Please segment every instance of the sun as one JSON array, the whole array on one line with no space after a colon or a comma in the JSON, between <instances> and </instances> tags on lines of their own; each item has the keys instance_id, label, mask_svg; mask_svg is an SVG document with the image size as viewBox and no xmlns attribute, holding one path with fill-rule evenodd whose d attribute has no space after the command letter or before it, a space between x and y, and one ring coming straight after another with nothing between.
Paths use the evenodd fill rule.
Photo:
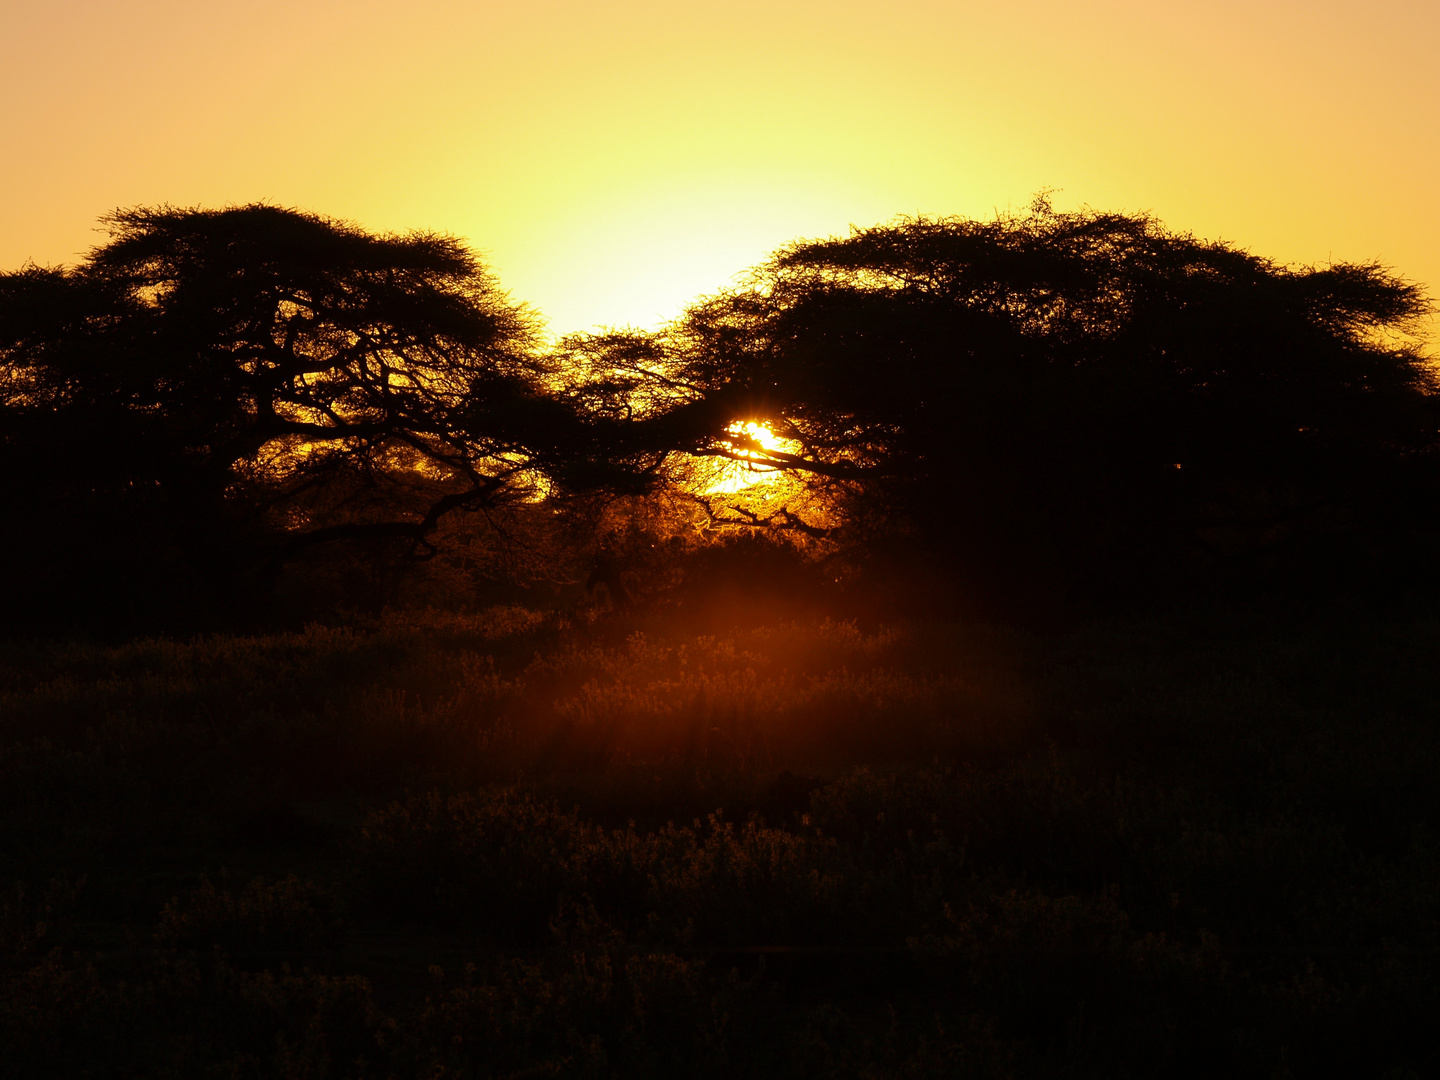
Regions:
<instances>
[{"instance_id":1,"label":"sun","mask_svg":"<svg viewBox=\"0 0 1440 1080\"><path fill-rule=\"evenodd\" d=\"M785 477L784 471L768 461L766 453L799 454L802 446L797 441L777 435L766 422L750 420L732 422L725 431L734 439L730 449L737 459L715 459L704 487L706 494L732 494L764 485L771 485Z\"/></svg>"},{"instance_id":2,"label":"sun","mask_svg":"<svg viewBox=\"0 0 1440 1080\"><path fill-rule=\"evenodd\" d=\"M762 451L786 453L794 453L799 445L796 441L777 436L766 423L754 421L736 421L727 428L727 433L739 439L746 439L758 445ZM737 451L745 458L754 458L759 456L753 451L748 449L741 449Z\"/></svg>"}]
</instances>

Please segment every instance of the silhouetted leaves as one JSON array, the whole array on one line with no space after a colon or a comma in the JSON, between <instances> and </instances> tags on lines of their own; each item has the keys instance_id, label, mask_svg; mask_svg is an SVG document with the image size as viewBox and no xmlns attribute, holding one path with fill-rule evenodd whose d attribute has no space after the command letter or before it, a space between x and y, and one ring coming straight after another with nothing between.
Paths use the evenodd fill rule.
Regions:
<instances>
[{"instance_id":1,"label":"silhouetted leaves","mask_svg":"<svg viewBox=\"0 0 1440 1080\"><path fill-rule=\"evenodd\" d=\"M959 565L961 578L1013 612L1016 603L1061 604L1066 593L1127 600L1194 581L1256 581L1275 572L1299 579L1347 561L1413 570L1416 534L1435 535L1440 397L1414 337L1428 304L1418 289L1375 264L1291 269L1224 245L1169 232L1146 215L1054 212L1042 198L1027 215L989 220L914 218L835 239L791 244L754 272L748 285L702 301L649 343L612 336L575 342L660 444L689 454L739 456L725 426L737 418L765 420L802 451L759 455L826 487L870 549L904 543Z\"/></svg>"},{"instance_id":2,"label":"silhouetted leaves","mask_svg":"<svg viewBox=\"0 0 1440 1080\"><path fill-rule=\"evenodd\" d=\"M420 553L439 519L451 510L493 508L535 493L527 437L541 447L555 440L542 429L557 418L528 411L548 368L535 354L535 319L509 301L458 241L437 235L373 236L345 224L290 210L258 205L215 211L135 208L107 218L112 238L73 271L28 269L0 278L0 357L4 364L4 546L7 565L30 567L20 593L32 607L164 607L192 592L197 602L228 603L265 584L265 574L303 546L329 540L389 538Z\"/></svg>"},{"instance_id":3,"label":"silhouetted leaves","mask_svg":"<svg viewBox=\"0 0 1440 1080\"><path fill-rule=\"evenodd\" d=\"M73 271L29 268L0 277L0 463L7 517L0 544L13 576L11 610L83 623L87 607L134 626L264 595L278 568L307 548L335 541L368 543L372 563L350 577L379 581L378 561L435 554L439 523L456 512L479 512L477 532L529 549L532 573L559 575L566 521L572 543L591 543L608 500L697 495L690 517L707 528L771 529L848 545L850 560L951 565L963 591L1008 614L1140 601L1197 587L1306 583L1317 575L1394 587L1429 564L1418 556L1440 531L1440 394L1417 346L1423 294L1376 264L1290 269L1228 246L1170 232L1146 215L1056 212L1041 197L1028 213L981 221L924 217L783 248L742 286L700 301L668 329L572 336L542 356L532 315L509 301L457 240L429 234L378 237L310 214L259 205L216 211L135 208L108 218L113 237ZM715 508L694 462L708 457L789 471L810 489L766 509ZM762 445L735 434L736 421L762 421L789 444Z\"/></svg>"}]
</instances>

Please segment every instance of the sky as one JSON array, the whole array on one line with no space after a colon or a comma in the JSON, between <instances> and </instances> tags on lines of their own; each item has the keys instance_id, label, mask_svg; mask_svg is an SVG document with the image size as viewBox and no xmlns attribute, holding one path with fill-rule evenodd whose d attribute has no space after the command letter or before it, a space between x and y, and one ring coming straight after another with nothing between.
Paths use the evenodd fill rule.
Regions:
<instances>
[{"instance_id":1,"label":"sky","mask_svg":"<svg viewBox=\"0 0 1440 1080\"><path fill-rule=\"evenodd\" d=\"M0 16L0 269L74 263L103 238L97 219L117 207L161 204L214 207L260 201L305 209L382 232L418 229L456 234L478 251L513 298L537 309L555 334L606 326L655 326L797 237L828 237L916 212L986 218L1050 189L1055 207L1152 212L1171 228L1230 243L1287 264L1376 260L1440 295L1440 0L1204 0L974 3L963 0L710 0L509 0L251 0L239 5L197 0L3 0Z\"/></svg>"}]
</instances>

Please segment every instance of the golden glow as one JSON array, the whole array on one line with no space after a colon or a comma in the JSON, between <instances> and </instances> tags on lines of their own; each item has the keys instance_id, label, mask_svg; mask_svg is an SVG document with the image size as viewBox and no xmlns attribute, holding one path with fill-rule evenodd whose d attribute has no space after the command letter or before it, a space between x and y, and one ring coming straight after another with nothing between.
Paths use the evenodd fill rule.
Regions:
<instances>
[{"instance_id":1,"label":"golden glow","mask_svg":"<svg viewBox=\"0 0 1440 1080\"><path fill-rule=\"evenodd\" d=\"M726 429L732 440L728 448L731 456L694 457L680 465L675 480L704 497L708 515L701 528L736 527L747 529L771 523L792 524L798 520L818 529L837 526L832 498L820 487L812 488L803 473L783 470L772 455L800 454L803 448L799 442L779 435L765 421L736 421Z\"/></svg>"},{"instance_id":2,"label":"golden glow","mask_svg":"<svg viewBox=\"0 0 1440 1080\"><path fill-rule=\"evenodd\" d=\"M737 421L726 428L729 434L736 437L737 454L751 462L765 458L765 452L785 453L794 454L799 452L799 443L793 440L776 436L767 423L752 421Z\"/></svg>"},{"instance_id":3,"label":"golden glow","mask_svg":"<svg viewBox=\"0 0 1440 1080\"><path fill-rule=\"evenodd\" d=\"M372 230L432 229L461 235L479 249L517 299L531 302L559 333L603 324L651 326L798 236L823 236L917 212L987 217L1050 186L1056 206L1152 211L1170 227L1232 242L1284 261L1377 260L1440 288L1440 77L1440 5L1431 0L1173 0L1039 0L1021 5L963 0L736 0L726 3L445 0L259 0L236 6L185 0L12 0L0 7L0 147L0 268L71 261L97 241L95 219L120 205L220 205L264 200L345 218Z\"/></svg>"},{"instance_id":4,"label":"golden glow","mask_svg":"<svg viewBox=\"0 0 1440 1080\"><path fill-rule=\"evenodd\" d=\"M704 467L701 487L706 495L725 495L746 492L758 487L773 485L785 478L785 474L767 461L765 451L798 454L801 448L798 442L775 435L767 423L752 421L735 421L727 430L735 439L731 450L740 461L722 457L711 459Z\"/></svg>"}]
</instances>

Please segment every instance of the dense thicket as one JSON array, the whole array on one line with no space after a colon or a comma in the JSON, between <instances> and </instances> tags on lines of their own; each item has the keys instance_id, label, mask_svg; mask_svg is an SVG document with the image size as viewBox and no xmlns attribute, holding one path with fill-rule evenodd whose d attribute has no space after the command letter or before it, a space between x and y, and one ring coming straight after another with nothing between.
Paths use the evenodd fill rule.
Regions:
<instances>
[{"instance_id":1,"label":"dense thicket","mask_svg":"<svg viewBox=\"0 0 1440 1080\"><path fill-rule=\"evenodd\" d=\"M1291 269L1222 244L1170 232L1146 215L1055 212L1040 199L1028 214L987 221L915 218L828 241L792 243L754 273L748 286L703 300L660 336L619 335L572 342L573 349L623 387L657 443L704 454L744 454L807 474L843 503L851 527L872 551L905 536L907 555L922 551L954 567L960 580L1011 612L1022 599L1041 609L1067 593L1088 603L1131 600L1180 585L1342 576L1345 566L1405 574L1417 570L1418 539L1434 537L1440 503L1440 396L1414 336L1428 305L1419 289L1374 264ZM738 416L765 421L797 443L789 453L738 442L726 427Z\"/></svg>"}]
</instances>

